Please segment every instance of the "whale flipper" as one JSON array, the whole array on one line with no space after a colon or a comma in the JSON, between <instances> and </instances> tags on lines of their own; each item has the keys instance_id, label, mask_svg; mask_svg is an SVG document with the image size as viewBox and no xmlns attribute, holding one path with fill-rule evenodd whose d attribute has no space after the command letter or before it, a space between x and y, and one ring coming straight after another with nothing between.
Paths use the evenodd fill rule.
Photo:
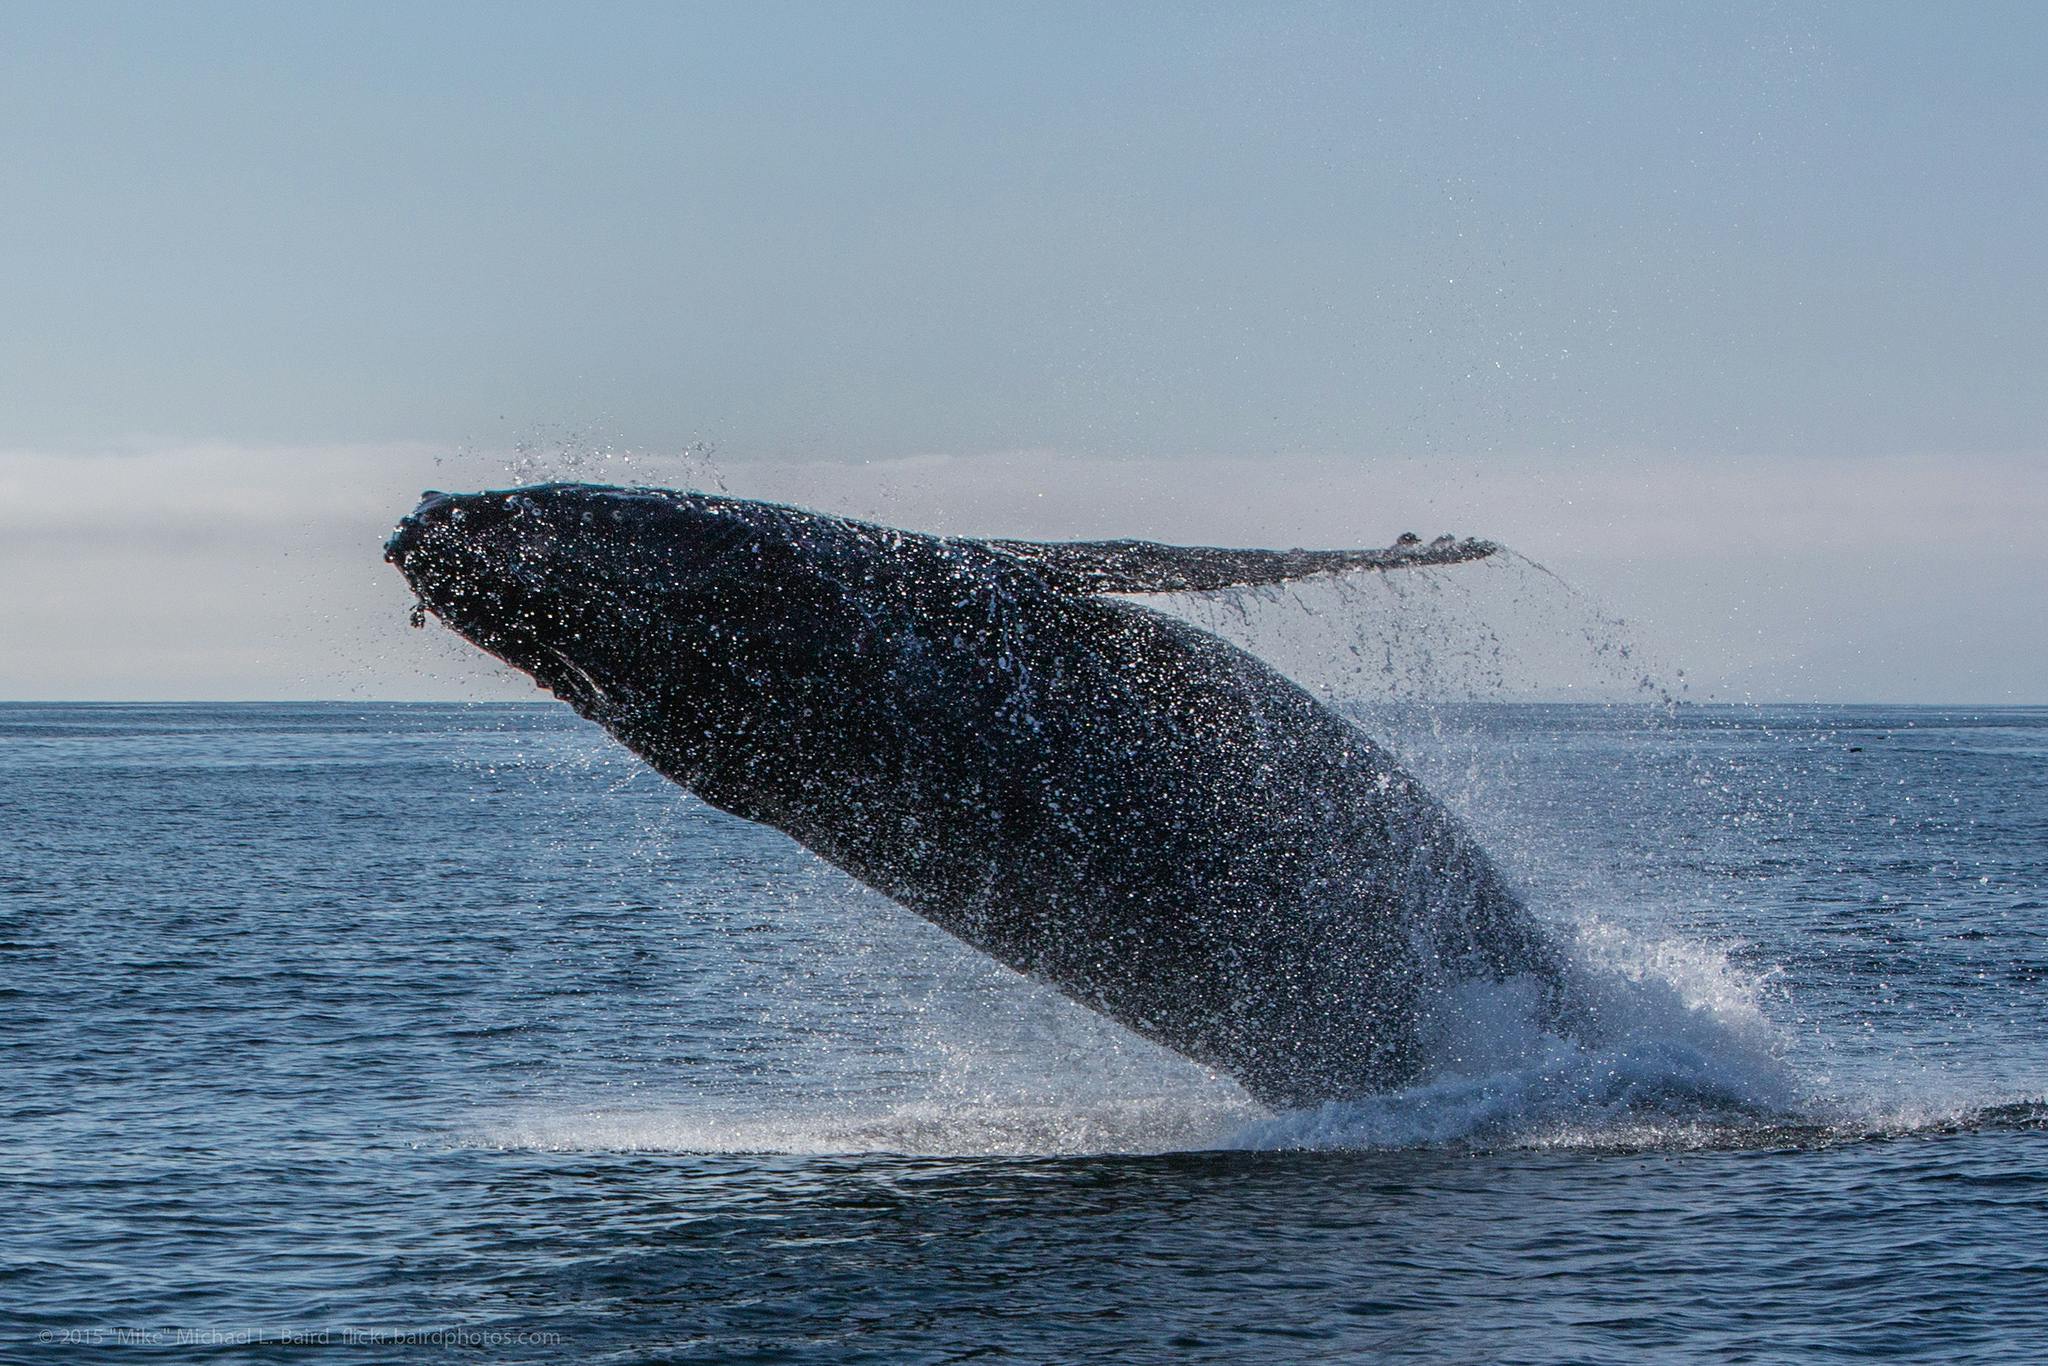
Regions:
<instances>
[{"instance_id":1,"label":"whale flipper","mask_svg":"<svg viewBox=\"0 0 2048 1366\"><path fill-rule=\"evenodd\" d=\"M1210 591L1238 587L1269 585L1295 579L1365 570L1385 570L1459 563L1484 558L1499 550L1491 541L1443 536L1426 543L1411 533L1384 549L1312 550L1239 549L1173 545L1130 539L1063 542L988 540L987 546L1049 572L1049 576L1078 592L1131 594Z\"/></svg>"}]
</instances>

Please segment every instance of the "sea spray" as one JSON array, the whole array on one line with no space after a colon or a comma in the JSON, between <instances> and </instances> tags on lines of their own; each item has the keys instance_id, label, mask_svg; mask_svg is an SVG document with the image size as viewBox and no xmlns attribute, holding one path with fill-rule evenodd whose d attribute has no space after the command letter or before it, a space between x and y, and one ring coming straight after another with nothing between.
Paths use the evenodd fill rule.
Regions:
<instances>
[{"instance_id":1,"label":"sea spray","mask_svg":"<svg viewBox=\"0 0 2048 1366\"><path fill-rule=\"evenodd\" d=\"M596 1109L577 1118L529 1119L519 1131L571 1144L579 1132L594 1141L820 1151L1156 1151L1181 1146L1373 1146L1515 1142L1572 1128L1595 1134L1651 1116L1698 1125L1749 1123L1792 1095L1753 989L1710 946L1676 939L1642 940L1561 898L1542 908L1569 947L1568 1008L1563 1028L1536 981L1466 982L1425 994L1424 1058L1416 1083L1375 1096L1252 1121L1240 1092L954 945L935 946L935 971L910 973L894 964L899 1000L876 997L872 983L892 976L874 960L919 932L883 903L817 919L835 931L750 975L757 1019L819 1053L801 1072L849 1078L847 1087L813 1085L799 1106L728 1089L718 1118ZM1341 582L1193 600L1214 627L1266 638L1277 655L1303 646L1261 613L1323 633L1346 630L1402 644L1377 675L1409 684L1399 701L1359 704L1410 718L1396 733L1424 754L1473 737L1434 694L1468 697L1507 686L1509 650L1487 614L1421 576L1391 595ZM1614 626L1535 567L1509 565L1515 588L1487 599L1526 608L1532 597L1579 616L1563 637L1593 636ZM1480 744L1468 744L1460 804L1475 808L1500 765ZM886 1036L897 1059L894 1083L880 1091L860 1078L859 1054ZM862 900L830 875L790 887L789 899ZM1622 680L1604 661L1631 657L1620 646L1598 651L1590 675L1613 690ZM1317 588L1334 588L1338 608L1368 603L1370 611L1324 613L1313 606ZM813 1028L809 1015L827 1005L839 1022L832 1031Z\"/></svg>"}]
</instances>

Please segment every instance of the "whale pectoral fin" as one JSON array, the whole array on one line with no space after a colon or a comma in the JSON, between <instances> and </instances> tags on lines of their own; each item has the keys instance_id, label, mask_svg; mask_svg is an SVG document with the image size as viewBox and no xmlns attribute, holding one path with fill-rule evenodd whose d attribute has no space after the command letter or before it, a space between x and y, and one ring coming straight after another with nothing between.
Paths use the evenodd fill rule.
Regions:
<instances>
[{"instance_id":1,"label":"whale pectoral fin","mask_svg":"<svg viewBox=\"0 0 2048 1366\"><path fill-rule=\"evenodd\" d=\"M1275 550L1180 546L1133 540L1058 542L991 540L985 544L1069 582L1077 591L1095 593L1202 592L1364 570L1386 570L1459 563L1488 557L1501 548L1493 541L1443 536L1426 543L1411 533L1385 549L1329 550Z\"/></svg>"}]
</instances>

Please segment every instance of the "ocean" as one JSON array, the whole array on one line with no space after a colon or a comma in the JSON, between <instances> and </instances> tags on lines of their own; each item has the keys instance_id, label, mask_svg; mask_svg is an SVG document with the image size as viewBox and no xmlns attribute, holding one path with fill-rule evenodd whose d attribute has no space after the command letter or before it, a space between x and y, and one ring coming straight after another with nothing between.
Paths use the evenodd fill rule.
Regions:
<instances>
[{"instance_id":1,"label":"ocean","mask_svg":"<svg viewBox=\"0 0 2048 1366\"><path fill-rule=\"evenodd\" d=\"M1285 1115L1003 970L766 830L697 803L559 705L0 705L0 1359L956 1362L1797 1362L1873 1358L2012 1363L2048 1355L2048 708L1485 705L1365 709L1360 717L1462 814L1584 966L1584 988L1620 1042L1590 1051L1527 1035L1506 1005L1425 1084L1368 1102Z\"/></svg>"}]
</instances>

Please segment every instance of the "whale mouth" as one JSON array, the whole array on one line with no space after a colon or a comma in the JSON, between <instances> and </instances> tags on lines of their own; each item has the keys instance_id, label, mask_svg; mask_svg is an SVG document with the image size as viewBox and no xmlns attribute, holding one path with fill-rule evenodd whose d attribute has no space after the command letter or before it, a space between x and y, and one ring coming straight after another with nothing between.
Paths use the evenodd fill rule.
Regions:
<instances>
[{"instance_id":1,"label":"whale mouth","mask_svg":"<svg viewBox=\"0 0 2048 1366\"><path fill-rule=\"evenodd\" d=\"M384 559L397 568L415 595L409 622L421 626L429 613L457 634L528 675L539 685L588 714L621 704L621 694L597 659L587 658L589 639L604 639L603 621L616 604L605 592L591 593L592 566L585 547L565 542L561 523L589 520L575 509L559 508L546 489L519 489L456 494L429 489L414 510L399 520L384 544Z\"/></svg>"},{"instance_id":2,"label":"whale mouth","mask_svg":"<svg viewBox=\"0 0 2048 1366\"><path fill-rule=\"evenodd\" d=\"M417 507L399 521L384 544L384 559L399 570L416 596L411 620L421 624L427 611L484 648L522 666L529 648L540 644L531 592L534 576L532 564L522 564L525 538L513 533L515 520L536 510L530 501L493 493L454 494L428 489Z\"/></svg>"},{"instance_id":3,"label":"whale mouth","mask_svg":"<svg viewBox=\"0 0 2048 1366\"><path fill-rule=\"evenodd\" d=\"M435 606L435 586L465 597L487 592L508 582L532 583L554 547L555 533L538 502L519 491L452 494L428 489L417 507L399 521L384 544L384 559L398 568L429 606Z\"/></svg>"},{"instance_id":4,"label":"whale mouth","mask_svg":"<svg viewBox=\"0 0 2048 1366\"><path fill-rule=\"evenodd\" d=\"M412 556L435 529L451 523L455 496L435 490L427 490L414 510L401 518L385 542L383 549L385 561L405 572Z\"/></svg>"},{"instance_id":5,"label":"whale mouth","mask_svg":"<svg viewBox=\"0 0 2048 1366\"><path fill-rule=\"evenodd\" d=\"M430 539L439 536L469 538L506 519L515 511L504 498L489 494L458 495L427 489L414 510L400 519L384 545L384 559L404 571L412 555Z\"/></svg>"}]
</instances>

